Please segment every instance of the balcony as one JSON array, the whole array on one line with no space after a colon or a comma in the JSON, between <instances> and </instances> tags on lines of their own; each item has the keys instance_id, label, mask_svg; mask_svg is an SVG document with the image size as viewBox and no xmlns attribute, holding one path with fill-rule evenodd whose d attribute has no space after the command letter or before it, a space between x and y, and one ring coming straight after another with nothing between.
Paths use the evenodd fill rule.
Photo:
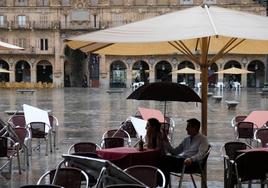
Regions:
<instances>
[{"instance_id":1,"label":"balcony","mask_svg":"<svg viewBox=\"0 0 268 188\"><path fill-rule=\"evenodd\" d=\"M53 47L47 49L49 50L41 50L40 48L32 47L27 47L25 48L23 49L25 50L0 50L0 54L9 54L7 55L16 54L23 54L32 55L30 54L35 55L54 55L55 53L55 48Z\"/></svg>"},{"instance_id":2,"label":"balcony","mask_svg":"<svg viewBox=\"0 0 268 188\"><path fill-rule=\"evenodd\" d=\"M31 27L31 22L27 21L25 22L11 21L10 24L10 29L31 29L31 28L30 25Z\"/></svg>"},{"instance_id":3,"label":"balcony","mask_svg":"<svg viewBox=\"0 0 268 188\"><path fill-rule=\"evenodd\" d=\"M35 21L31 22L31 29L36 29L36 30L40 29L44 30L42 29L58 29L59 27L59 22L53 21L39 22L41 21Z\"/></svg>"}]
</instances>

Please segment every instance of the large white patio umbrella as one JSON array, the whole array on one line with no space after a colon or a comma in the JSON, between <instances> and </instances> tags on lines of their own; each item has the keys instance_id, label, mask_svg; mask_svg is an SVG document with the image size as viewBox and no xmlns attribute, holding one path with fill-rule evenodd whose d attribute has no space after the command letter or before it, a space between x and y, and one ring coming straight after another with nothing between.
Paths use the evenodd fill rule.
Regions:
<instances>
[{"instance_id":1,"label":"large white patio umbrella","mask_svg":"<svg viewBox=\"0 0 268 188\"><path fill-rule=\"evenodd\" d=\"M207 85L208 81L208 67L226 54L268 54L268 18L243 12L222 8L204 5L190 8L129 24L104 30L69 38L68 45L72 48L81 50L85 52L91 52L110 55L148 55L171 54L183 54L201 67L202 85ZM201 96L202 94L202 133L207 135L207 87L202 87Z\"/></svg>"},{"instance_id":2,"label":"large white patio umbrella","mask_svg":"<svg viewBox=\"0 0 268 188\"><path fill-rule=\"evenodd\" d=\"M22 50L25 49L18 46L11 44L0 41L0 50L6 50L11 49L18 50Z\"/></svg>"},{"instance_id":3,"label":"large white patio umbrella","mask_svg":"<svg viewBox=\"0 0 268 188\"><path fill-rule=\"evenodd\" d=\"M230 67L232 68L225 69L214 73L221 74L237 74L235 75L244 74L252 73L254 72L250 71L247 70L234 67Z\"/></svg>"},{"instance_id":4,"label":"large white patio umbrella","mask_svg":"<svg viewBox=\"0 0 268 188\"><path fill-rule=\"evenodd\" d=\"M197 70L187 67L177 70L171 72L171 74L201 74L201 72Z\"/></svg>"}]
</instances>

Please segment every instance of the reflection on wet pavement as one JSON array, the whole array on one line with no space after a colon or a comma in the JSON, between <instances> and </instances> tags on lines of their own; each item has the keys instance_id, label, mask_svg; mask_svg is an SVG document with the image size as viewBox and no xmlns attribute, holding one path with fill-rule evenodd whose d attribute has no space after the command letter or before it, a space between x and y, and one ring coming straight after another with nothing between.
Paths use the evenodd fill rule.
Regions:
<instances>
[{"instance_id":1,"label":"reflection on wet pavement","mask_svg":"<svg viewBox=\"0 0 268 188\"><path fill-rule=\"evenodd\" d=\"M16 93L16 90L1 90L0 114L2 119L7 120L9 116L4 113L5 110L22 110L22 104L27 104L38 107L42 109L50 109L59 121L59 150L53 151L53 153L45 157L45 148L43 148L39 151L34 151L31 156L29 168L23 170L22 175L19 175L16 160L13 161L14 169L10 180L5 179L6 173L2 172L0 175L0 188L16 188L21 185L30 184L35 184L40 176L49 169L55 168L55 165L62 160L61 153L67 153L68 148L74 143L80 141L91 141L99 143L102 135L106 130L119 127L122 121L135 114L139 106L158 109L163 111L165 103L156 101L148 101L126 100L127 96L131 93L131 89L124 89L122 93L114 93L108 94L105 89L81 88L64 88L66 89L38 90L33 94L24 94ZM223 163L220 152L220 148L223 143L234 139L234 135L230 123L233 116L240 114L247 114L254 110L267 110L268 106L268 98L262 98L256 89L242 89L240 93L233 91L224 91L221 95L223 95L222 101L217 104L211 96L208 100L208 138L213 147L208 162L208 183L209 187L223 187ZM176 126L175 131L175 146L186 134L185 127L187 119L193 117L200 119L201 115L201 104L192 103L167 102L167 111L168 115L174 118ZM240 102L235 110L228 110L224 100L236 100ZM172 178L174 186L178 184L178 179ZM192 187L192 185L186 182L183 187ZM216 95L220 95L216 91L212 91ZM41 146L45 147L45 143Z\"/></svg>"}]
</instances>

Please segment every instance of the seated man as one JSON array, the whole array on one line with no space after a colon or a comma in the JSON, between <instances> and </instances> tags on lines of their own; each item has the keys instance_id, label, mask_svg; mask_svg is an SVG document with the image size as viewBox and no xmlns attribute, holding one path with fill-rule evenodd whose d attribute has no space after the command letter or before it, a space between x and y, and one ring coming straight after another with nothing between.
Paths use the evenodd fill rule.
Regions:
<instances>
[{"instance_id":1,"label":"seated man","mask_svg":"<svg viewBox=\"0 0 268 188\"><path fill-rule=\"evenodd\" d=\"M190 165L194 162L200 160L206 152L207 151L209 146L208 142L207 137L199 133L200 125L200 121L194 118L187 120L187 125L186 129L187 133L189 136L184 139L177 147L173 148L170 144L166 143L166 152L168 152L172 154L173 155L167 155L163 156L161 163L161 168L165 174L167 181L165 182L169 182L169 173L172 172L181 172L183 165L183 164ZM173 156L176 155L176 157Z\"/></svg>"}]
</instances>

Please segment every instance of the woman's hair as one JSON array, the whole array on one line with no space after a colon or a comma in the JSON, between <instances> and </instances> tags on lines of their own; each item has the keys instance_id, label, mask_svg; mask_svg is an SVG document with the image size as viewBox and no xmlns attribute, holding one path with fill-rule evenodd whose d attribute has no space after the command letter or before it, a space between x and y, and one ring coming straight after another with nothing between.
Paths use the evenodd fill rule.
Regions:
<instances>
[{"instance_id":1,"label":"woman's hair","mask_svg":"<svg viewBox=\"0 0 268 188\"><path fill-rule=\"evenodd\" d=\"M151 142L152 145L151 146L154 150L157 146L158 148L158 138L160 133L161 135L161 130L160 132L161 127L161 123L155 118L150 118L149 120L148 118L149 127L150 125L153 129L153 133L151 139L152 139Z\"/></svg>"}]
</instances>

